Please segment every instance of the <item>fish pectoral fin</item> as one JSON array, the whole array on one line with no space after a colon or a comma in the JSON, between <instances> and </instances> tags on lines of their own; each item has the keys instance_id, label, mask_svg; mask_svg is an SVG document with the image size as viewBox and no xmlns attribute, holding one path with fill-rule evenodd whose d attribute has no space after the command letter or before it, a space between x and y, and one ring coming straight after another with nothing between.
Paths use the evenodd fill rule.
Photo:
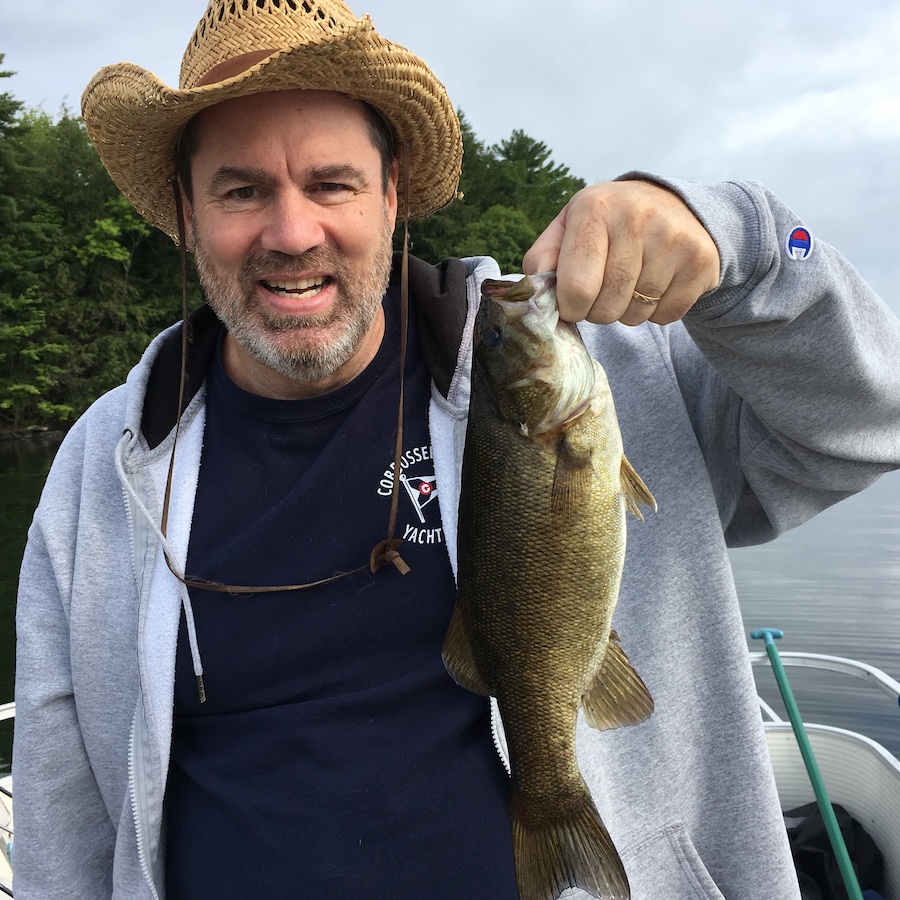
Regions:
<instances>
[{"instance_id":1,"label":"fish pectoral fin","mask_svg":"<svg viewBox=\"0 0 900 900\"><path fill-rule=\"evenodd\" d=\"M590 726L601 731L628 725L638 724L650 717L654 707L654 702L646 686L631 664L620 644L618 635L613 630L610 634L606 656L597 674L582 699L585 718Z\"/></svg>"},{"instance_id":2,"label":"fish pectoral fin","mask_svg":"<svg viewBox=\"0 0 900 900\"><path fill-rule=\"evenodd\" d=\"M475 664L470 642L457 603L454 608L442 650L442 657L447 671L459 685L475 693L485 696L490 696L490 691L479 673Z\"/></svg>"},{"instance_id":3,"label":"fish pectoral fin","mask_svg":"<svg viewBox=\"0 0 900 900\"><path fill-rule=\"evenodd\" d=\"M640 504L647 506L656 511L657 507L656 500L628 460L623 455L621 466L621 487L628 511L634 515L643 522L643 516L638 506Z\"/></svg>"},{"instance_id":4,"label":"fish pectoral fin","mask_svg":"<svg viewBox=\"0 0 900 900\"><path fill-rule=\"evenodd\" d=\"M591 447L576 445L565 432L557 441L557 456L551 495L551 513L557 517L566 518L584 503L589 496L594 471Z\"/></svg>"}]
</instances>

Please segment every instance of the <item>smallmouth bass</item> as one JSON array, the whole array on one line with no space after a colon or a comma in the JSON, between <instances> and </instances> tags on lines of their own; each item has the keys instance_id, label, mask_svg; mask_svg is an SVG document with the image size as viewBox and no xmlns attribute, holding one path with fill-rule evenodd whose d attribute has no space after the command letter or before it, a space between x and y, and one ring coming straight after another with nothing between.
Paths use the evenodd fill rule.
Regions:
<instances>
[{"instance_id":1,"label":"smallmouth bass","mask_svg":"<svg viewBox=\"0 0 900 900\"><path fill-rule=\"evenodd\" d=\"M611 626L624 561L626 508L641 518L638 503L657 508L653 497L625 457L611 394L603 367L590 357L575 326L558 318L553 272L516 281L485 281L477 316L470 405L459 508L459 594L442 650L446 668L460 685L498 700L510 754L511 774L510 802L517 883L521 900L555 900L568 887L579 887L604 900L628 900L630 892L624 867L586 787L575 757L575 726L579 708L593 727L604 729L642 722L652 713L653 699L625 655Z\"/></svg>"}]
</instances>

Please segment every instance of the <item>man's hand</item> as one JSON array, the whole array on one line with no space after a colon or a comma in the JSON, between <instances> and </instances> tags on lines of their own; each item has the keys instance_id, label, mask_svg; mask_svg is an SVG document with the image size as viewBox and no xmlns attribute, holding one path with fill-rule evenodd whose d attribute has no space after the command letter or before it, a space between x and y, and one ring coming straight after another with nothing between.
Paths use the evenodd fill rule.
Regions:
<instances>
[{"instance_id":1,"label":"man's hand","mask_svg":"<svg viewBox=\"0 0 900 900\"><path fill-rule=\"evenodd\" d=\"M663 325L680 319L702 294L718 286L720 262L716 244L692 212L677 195L654 184L639 180L592 185L578 192L535 242L522 261L526 275L555 269L557 273L557 297L562 318L571 321L586 320L603 325L618 321L631 326L647 320ZM659 298L657 303L645 302L634 296L635 291L650 298Z\"/></svg>"}]
</instances>

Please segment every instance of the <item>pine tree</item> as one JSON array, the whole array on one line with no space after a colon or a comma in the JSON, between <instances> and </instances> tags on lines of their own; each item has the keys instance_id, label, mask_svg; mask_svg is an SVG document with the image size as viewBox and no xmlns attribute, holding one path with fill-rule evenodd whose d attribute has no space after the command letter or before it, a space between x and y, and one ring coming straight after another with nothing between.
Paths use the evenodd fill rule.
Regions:
<instances>
[{"instance_id":1,"label":"pine tree","mask_svg":"<svg viewBox=\"0 0 900 900\"><path fill-rule=\"evenodd\" d=\"M520 130L514 130L509 138L489 147L478 139L464 114L460 113L464 152L460 190L461 197L430 217L411 223L410 231L413 253L430 262L437 262L448 256L487 255L495 257L505 272L520 271L522 258L533 242L574 193L585 185L584 181L571 174L567 167L552 163L552 153L546 145L533 139Z\"/></svg>"},{"instance_id":2,"label":"pine tree","mask_svg":"<svg viewBox=\"0 0 900 900\"><path fill-rule=\"evenodd\" d=\"M28 219L22 207L22 189L30 180L32 172L22 146L22 141L30 126L20 120L22 104L5 91L0 96L0 416L15 429L40 417L39 409L46 391L52 388L58 371L54 359L61 349L46 338L46 320L40 299L40 286L36 271L40 267L43 238L53 236L52 210L42 210L46 214ZM12 72L0 71L0 78L11 77Z\"/></svg>"}]
</instances>

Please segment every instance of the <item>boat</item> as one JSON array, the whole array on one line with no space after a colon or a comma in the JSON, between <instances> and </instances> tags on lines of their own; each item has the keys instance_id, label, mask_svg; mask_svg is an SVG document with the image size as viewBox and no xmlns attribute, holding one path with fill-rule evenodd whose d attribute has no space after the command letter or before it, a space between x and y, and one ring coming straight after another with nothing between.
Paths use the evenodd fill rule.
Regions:
<instances>
[{"instance_id":1,"label":"boat","mask_svg":"<svg viewBox=\"0 0 900 900\"><path fill-rule=\"evenodd\" d=\"M807 722L804 716L804 725L831 803L841 806L860 823L884 856L884 900L900 900L900 760L879 743L864 734L842 728ZM791 724L782 718L760 696L759 701L782 810L791 810L815 800L814 791ZM801 667L829 671L866 680L881 693L891 698L895 707L900 703L900 683L876 667L847 658L805 652L781 652L779 656L784 667ZM769 665L766 652L753 651L750 658L754 667ZM897 732L900 736L900 710L898 710Z\"/></svg>"},{"instance_id":2,"label":"boat","mask_svg":"<svg viewBox=\"0 0 900 900\"><path fill-rule=\"evenodd\" d=\"M840 805L866 829L884 855L884 900L900 900L900 760L880 744L866 735L845 729L803 721L832 803ZM781 806L787 811L816 799L790 722L783 720L761 696L759 701ZM779 654L783 665L823 669L865 679L898 704L900 700L900 683L873 666L846 658L810 653L787 652ZM9 850L14 829L12 815L12 777L0 776L0 896L13 896ZM766 652L751 652L751 663L755 667L769 664ZM0 721L15 718L15 705L0 705ZM898 734L900 730L900 714L898 710Z\"/></svg>"}]
</instances>

